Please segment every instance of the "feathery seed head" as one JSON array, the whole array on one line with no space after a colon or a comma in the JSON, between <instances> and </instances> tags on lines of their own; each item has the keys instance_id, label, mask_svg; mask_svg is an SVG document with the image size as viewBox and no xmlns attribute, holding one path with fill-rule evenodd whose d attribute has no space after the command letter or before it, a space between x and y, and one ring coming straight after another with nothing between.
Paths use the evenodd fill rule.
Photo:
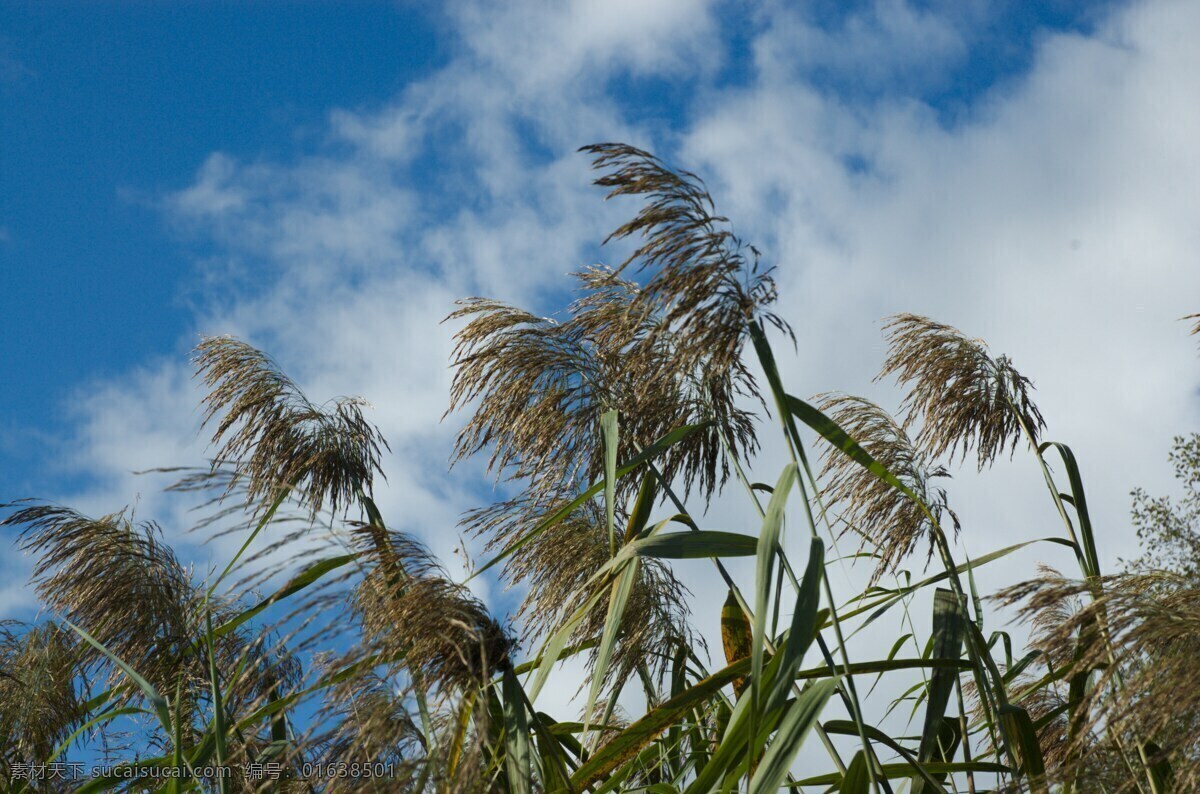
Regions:
<instances>
[{"instance_id":1,"label":"feathery seed head","mask_svg":"<svg viewBox=\"0 0 1200 794\"><path fill-rule=\"evenodd\" d=\"M837 449L827 445L823 458L829 507L840 507L847 527L861 534L864 544L871 543L881 555L872 582L888 570L894 570L932 528L927 515L908 497L864 468ZM817 397L820 409L831 417L877 461L922 498L939 522L943 513L949 515L957 534L960 522L948 506L945 490L932 484L935 479L950 477L944 466L933 466L928 456L913 443L901 425L879 406L861 397L828 393ZM934 550L931 540L929 554Z\"/></svg>"},{"instance_id":2,"label":"feathery seed head","mask_svg":"<svg viewBox=\"0 0 1200 794\"><path fill-rule=\"evenodd\" d=\"M1200 784L1200 758L1186 749L1200 747L1200 722L1179 717L1200 714L1200 588L1193 579L1170 571L1154 570L1119 574L1091 581L1068 579L1048 569L1035 579L1004 589L995 598L1007 605L1019 605L1022 617L1035 623L1035 643L1058 668L1069 662L1095 672L1080 708L1081 715L1074 754L1085 763L1099 751L1117 752L1107 737L1136 735L1160 738L1173 768L1176 790L1195 790Z\"/></svg>"},{"instance_id":3,"label":"feathery seed head","mask_svg":"<svg viewBox=\"0 0 1200 794\"><path fill-rule=\"evenodd\" d=\"M1044 427L1043 418L1030 396L1033 384L1016 370L1006 356L992 359L982 341L967 338L954 328L917 315L901 314L893 316L884 328L891 348L879 379L894 374L901 384L911 387L904 404L907 409L905 425L921 420L916 440L933 458L948 452L951 460L961 451L963 458L973 447L981 470L1008 448L1011 455L1026 429L1036 444Z\"/></svg>"},{"instance_id":4,"label":"feathery seed head","mask_svg":"<svg viewBox=\"0 0 1200 794\"><path fill-rule=\"evenodd\" d=\"M541 541L524 545L505 562L504 574L507 582L527 589L519 614L527 639L550 635L594 594L597 587L607 591L611 585L603 581L589 583L595 573L611 559L605 519L600 505L590 501L556 524ZM635 670L638 662L645 662L651 670L657 670L668 661L669 648L681 638L693 639L688 624L687 590L667 564L649 557L639 560L638 574L625 609L622 632L608 670L615 681ZM552 515L571 500L566 494L543 502L527 495L469 512L463 523L474 533L488 537L488 548L501 549ZM603 597L573 635L570 642L580 642L599 636L605 623L607 600ZM616 511L618 525L628 519L623 510Z\"/></svg>"},{"instance_id":5,"label":"feathery seed head","mask_svg":"<svg viewBox=\"0 0 1200 794\"><path fill-rule=\"evenodd\" d=\"M12 621L0 621L0 771L17 763L35 765L45 763L84 715L83 703L75 683L82 657L81 651L72 634L50 621L36 626L22 626Z\"/></svg>"},{"instance_id":6,"label":"feathery seed head","mask_svg":"<svg viewBox=\"0 0 1200 794\"><path fill-rule=\"evenodd\" d=\"M466 587L450 581L429 552L413 538L392 531L388 534L387 561L376 556L354 593L354 606L363 624L364 646L384 654L384 658L402 660L402 667L416 674L430 689L446 695L460 694L487 682L495 672L511 665L510 655L516 644L482 604ZM379 551L374 537L366 533L360 542L369 559Z\"/></svg>"},{"instance_id":7,"label":"feathery seed head","mask_svg":"<svg viewBox=\"0 0 1200 794\"><path fill-rule=\"evenodd\" d=\"M294 382L281 372L268 356L248 344L228 336L204 338L195 350L196 372L211 390L204 399L205 411L203 421L206 425L221 415L211 443L220 445L212 466L232 465L237 480L246 479L248 498L265 510L281 489L299 488L313 516L328 502L332 511L349 507L360 493L370 495L375 474L380 472L380 455L387 445L379 430L364 419L361 398L339 398L323 406L312 404Z\"/></svg>"}]
</instances>

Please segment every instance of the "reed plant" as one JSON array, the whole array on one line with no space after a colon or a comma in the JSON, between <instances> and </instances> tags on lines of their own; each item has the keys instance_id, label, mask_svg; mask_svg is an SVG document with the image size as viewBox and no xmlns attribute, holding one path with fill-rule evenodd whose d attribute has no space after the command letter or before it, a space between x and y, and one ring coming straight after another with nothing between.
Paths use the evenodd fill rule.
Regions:
<instances>
[{"instance_id":1,"label":"reed plant","mask_svg":"<svg viewBox=\"0 0 1200 794\"><path fill-rule=\"evenodd\" d=\"M232 337L206 338L195 351L195 370L208 388L203 420L214 429L211 467L180 473L175 492L208 495L206 529L233 533L241 542L221 570L202 575L180 562L157 526L122 510L98 519L42 502L13 503L3 524L20 529L19 546L37 559L31 583L49 619L0 627L0 772L9 790L583 792L836 791L840 792L1129 791L1158 794L1200 790L1199 589L1194 576L1149 564L1107 575L1101 569L1080 470L1069 446L1052 440L1029 381L1010 360L949 326L909 313L890 318L881 377L895 379L906 394L897 418L861 396L827 393L806 401L784 386L771 340L797 340L775 309L776 285L758 250L734 236L700 179L625 144L586 146L609 197L634 197L642 205L611 237L634 243L627 260L578 273L580 297L556 321L483 297L459 303L449 414L466 416L453 458L484 454L506 497L462 517L487 554L472 574L511 586L522 599L511 620L500 619L414 537L390 527L373 496L388 445L355 398L315 403L263 353ZM999 457L1030 455L1046 483L1049 535L968 559L960 555L948 480L953 462L970 458L982 475ZM1030 546L1066 549L1079 568L1067 575L1047 568L985 600L973 572ZM708 565L726 593L719 648L694 629L693 598L676 573L680 565ZM756 534L711 528L705 510L716 495L742 502ZM1033 626L1024 652L1004 630L985 633L985 611L1011 605ZM839 555L870 561L860 592L837 598L828 573ZM752 480L757 450L769 433L778 433L788 461L767 483ZM68 782L32 773L77 758L106 761L101 772ZM547 687L579 687L577 712L549 714L537 704ZM894 700L875 687L885 677L913 684ZM870 628L874 653L854 653L849 638ZM897 709L910 713L910 729L887 731ZM587 669L582 685L564 673L572 657ZM304 541L318 535L338 540L334 554ZM1143 498L1143 524L1162 519Z\"/></svg>"}]
</instances>

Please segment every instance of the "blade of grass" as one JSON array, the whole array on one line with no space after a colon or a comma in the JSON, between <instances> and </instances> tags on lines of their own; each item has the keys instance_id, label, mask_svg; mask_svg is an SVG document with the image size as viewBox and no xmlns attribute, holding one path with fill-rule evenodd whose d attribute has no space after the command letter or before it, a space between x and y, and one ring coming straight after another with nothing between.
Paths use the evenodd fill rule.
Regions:
<instances>
[{"instance_id":1,"label":"blade of grass","mask_svg":"<svg viewBox=\"0 0 1200 794\"><path fill-rule=\"evenodd\" d=\"M595 593L582 605L573 614L547 641L543 647L541 654L541 660L536 670L533 681L529 689L529 698L535 701L537 696L549 675L550 671L557 662L569 638L598 602L604 593L603 589L597 589Z\"/></svg>"},{"instance_id":2,"label":"blade of grass","mask_svg":"<svg viewBox=\"0 0 1200 794\"><path fill-rule=\"evenodd\" d=\"M623 618L628 601L639 571L638 560L634 558L628 562L612 585L607 615L595 663L591 672L591 682L585 712L584 724L590 723L596 699L607 673L614 649L621 632Z\"/></svg>"},{"instance_id":3,"label":"blade of grass","mask_svg":"<svg viewBox=\"0 0 1200 794\"><path fill-rule=\"evenodd\" d=\"M269 597L215 628L215 636L223 636L233 631L272 605L310 586L326 574L358 559L361 554L356 553L334 557L319 561L307 567Z\"/></svg>"},{"instance_id":4,"label":"blade of grass","mask_svg":"<svg viewBox=\"0 0 1200 794\"><path fill-rule=\"evenodd\" d=\"M795 700L785 716L773 740L769 743L757 770L752 776L749 788L750 794L764 794L777 792L787 776L793 760L801 747L808 732L812 729L829 698L834 692L837 683L833 680L819 682L807 689Z\"/></svg>"},{"instance_id":5,"label":"blade of grass","mask_svg":"<svg viewBox=\"0 0 1200 794\"><path fill-rule=\"evenodd\" d=\"M812 538L810 545L810 552L804 575L799 590L790 628L781 651L781 668L784 673L777 677L767 702L768 710L787 696L795 672L799 667L817 632L817 620L821 594L821 579L824 574L824 543L818 538Z\"/></svg>"},{"instance_id":6,"label":"blade of grass","mask_svg":"<svg viewBox=\"0 0 1200 794\"><path fill-rule=\"evenodd\" d=\"M628 760L636 756L641 749L666 730L684 713L718 695L721 689L735 678L745 675L750 666L749 659L729 665L652 710L611 739L595 752L573 775L571 783L578 790L585 789L606 775L610 774Z\"/></svg>"},{"instance_id":7,"label":"blade of grass","mask_svg":"<svg viewBox=\"0 0 1200 794\"><path fill-rule=\"evenodd\" d=\"M838 784L838 794L867 794L870 789L870 777L866 755L860 750L853 757L845 775L841 778L840 783L836 779L831 781L828 785Z\"/></svg>"},{"instance_id":8,"label":"blade of grass","mask_svg":"<svg viewBox=\"0 0 1200 794\"><path fill-rule=\"evenodd\" d=\"M531 530L512 543L481 567L474 571L467 581L476 577L503 561L602 491L604 484L603 479L588 488L569 503L541 522ZM676 444L686 439L699 430L711 425L711 422L701 422L673 430L637 454L628 462L618 467L614 477L618 479L635 470Z\"/></svg>"},{"instance_id":9,"label":"blade of grass","mask_svg":"<svg viewBox=\"0 0 1200 794\"><path fill-rule=\"evenodd\" d=\"M643 476L637 497L626 528L625 541L627 543L633 540L641 533L648 523L657 495L656 480L652 472L647 471Z\"/></svg>"},{"instance_id":10,"label":"blade of grass","mask_svg":"<svg viewBox=\"0 0 1200 794\"><path fill-rule=\"evenodd\" d=\"M206 610L206 625L207 629L206 642L208 652L209 672L213 702L213 729L215 740L215 749L218 767L222 768L226 767L228 760L228 752L226 742L225 708L220 681L215 648L213 640L213 626L210 612ZM228 794L228 779L222 774L218 781L218 788L221 794Z\"/></svg>"},{"instance_id":11,"label":"blade of grass","mask_svg":"<svg viewBox=\"0 0 1200 794\"><path fill-rule=\"evenodd\" d=\"M949 590L939 588L935 593L932 629L932 649L931 658L958 660L961 656L965 630L963 623L966 618L958 598ZM917 758L922 764L931 761L937 752L942 723L957 676L957 672L946 668L935 668L930 675L925 716ZM914 781L913 794L920 794L924 791L923 780Z\"/></svg>"},{"instance_id":12,"label":"blade of grass","mask_svg":"<svg viewBox=\"0 0 1200 794\"><path fill-rule=\"evenodd\" d=\"M529 727L519 681L511 669L506 669L502 677L504 725L505 726L506 768L509 786L507 790L513 794L532 794L532 750L530 743Z\"/></svg>"},{"instance_id":13,"label":"blade of grass","mask_svg":"<svg viewBox=\"0 0 1200 794\"><path fill-rule=\"evenodd\" d=\"M750 736L755 736L755 717L760 711L764 698L762 676L766 634L766 622L769 611L770 593L775 561L782 533L785 506L796 478L796 465L788 464L781 473L767 508L758 540L756 573L754 618L751 623L752 629L752 645L750 691L752 704ZM751 747L751 755L756 754L756 748Z\"/></svg>"},{"instance_id":14,"label":"blade of grass","mask_svg":"<svg viewBox=\"0 0 1200 794\"><path fill-rule=\"evenodd\" d=\"M1009 768L1003 765L990 762L948 762L946 763L931 763L923 765L926 771L932 775L951 774L963 772L972 772L997 774L1011 772ZM845 777L837 773L828 773L807 777L790 784L792 788L823 786L837 786ZM912 767L906 763L891 763L882 765L882 771L887 777L895 779L910 777L913 773Z\"/></svg>"},{"instance_id":15,"label":"blade of grass","mask_svg":"<svg viewBox=\"0 0 1200 794\"><path fill-rule=\"evenodd\" d=\"M819 494L789 402L792 398L785 392L773 352L760 323L755 319L748 324L748 329L761 366L767 378L785 434L794 466L802 467L812 484L819 504ZM845 639L828 577L823 577L823 586L843 667L843 685L839 688L848 709L859 724L864 724L861 705L854 680L849 670L850 662ZM868 765L873 791L877 792L882 788L891 794L886 780L878 781L873 773L877 763L865 733L860 733L860 744L872 763ZM818 538L818 531L803 479L797 478L796 483L801 493L804 513L811 535ZM821 648L832 670L833 662L822 640ZM822 505L821 516L826 516Z\"/></svg>"},{"instance_id":16,"label":"blade of grass","mask_svg":"<svg viewBox=\"0 0 1200 794\"><path fill-rule=\"evenodd\" d=\"M143 693L151 707L153 712L167 733L171 735L172 723L167 702L150 683L120 659L101 643L84 630L64 618L62 622L70 628L90 645L99 651L122 671Z\"/></svg>"},{"instance_id":17,"label":"blade of grass","mask_svg":"<svg viewBox=\"0 0 1200 794\"><path fill-rule=\"evenodd\" d=\"M611 556L615 555L617 546L615 524L615 490L618 446L619 440L618 413L614 409L603 413L600 421L603 446L605 516Z\"/></svg>"},{"instance_id":18,"label":"blade of grass","mask_svg":"<svg viewBox=\"0 0 1200 794\"><path fill-rule=\"evenodd\" d=\"M661 533L635 541L630 545L637 556L670 559L681 559L752 556L759 553L760 540L756 537L737 533L711 530L702 530L693 532Z\"/></svg>"},{"instance_id":19,"label":"blade of grass","mask_svg":"<svg viewBox=\"0 0 1200 794\"><path fill-rule=\"evenodd\" d=\"M1016 737L1017 744L1016 753L1021 769L1032 790L1038 794L1046 794L1049 790L1046 782L1044 760L1030 716L1026 710L1013 704L1004 704L1000 710L1000 717L1006 724L1008 735Z\"/></svg>"}]
</instances>

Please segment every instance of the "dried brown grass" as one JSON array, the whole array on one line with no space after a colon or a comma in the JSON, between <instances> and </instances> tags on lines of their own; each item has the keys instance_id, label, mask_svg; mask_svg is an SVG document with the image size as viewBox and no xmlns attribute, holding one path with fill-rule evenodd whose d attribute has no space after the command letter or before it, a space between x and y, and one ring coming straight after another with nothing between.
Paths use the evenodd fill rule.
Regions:
<instances>
[{"instance_id":1,"label":"dried brown grass","mask_svg":"<svg viewBox=\"0 0 1200 794\"><path fill-rule=\"evenodd\" d=\"M862 537L862 548L870 547L880 556L872 582L888 571L892 571L911 554L923 538L931 539L927 559L934 553L930 519L917 503L837 450L827 446L823 456L826 504L832 509L840 508L842 520ZM935 480L951 476L945 468L933 464L929 455L916 446L900 424L879 406L861 397L833 393L818 395L819 408L831 417L875 459L922 499L939 523L943 514L948 515L957 534L959 520L948 505L946 491L934 485Z\"/></svg>"},{"instance_id":2,"label":"dried brown grass","mask_svg":"<svg viewBox=\"0 0 1200 794\"><path fill-rule=\"evenodd\" d=\"M387 443L377 429L363 418L362 407L367 404L359 398L339 398L324 405L314 405L291 379L284 375L268 356L246 343L228 336L206 337L193 351L197 373L210 389L204 400L204 425L217 420L212 443L219 446L212 466L231 466L235 474L234 482L245 479L248 498L262 510L272 503L281 489L298 488L310 512L315 515L327 504L333 512L349 507L360 493L370 495L375 474L380 473L380 456Z\"/></svg>"},{"instance_id":3,"label":"dried brown grass","mask_svg":"<svg viewBox=\"0 0 1200 794\"><path fill-rule=\"evenodd\" d=\"M920 424L915 440L933 459L947 453L951 460L974 449L980 471L1006 450L1012 455L1026 429L1036 445L1045 423L1031 396L1032 383L1019 373L1005 355L993 359L982 340L968 338L954 328L914 314L897 314L884 326L890 347L880 378L892 375L909 390L904 402L906 426Z\"/></svg>"}]
</instances>

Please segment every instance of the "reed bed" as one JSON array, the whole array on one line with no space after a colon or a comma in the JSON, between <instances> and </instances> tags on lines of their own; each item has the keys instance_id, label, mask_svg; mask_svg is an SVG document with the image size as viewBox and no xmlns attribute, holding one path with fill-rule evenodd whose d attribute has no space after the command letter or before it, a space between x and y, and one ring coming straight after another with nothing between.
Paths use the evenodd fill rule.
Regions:
<instances>
[{"instance_id":1,"label":"reed bed","mask_svg":"<svg viewBox=\"0 0 1200 794\"><path fill-rule=\"evenodd\" d=\"M228 336L205 339L194 353L215 449L211 469L185 473L175 491L209 493L209 531L232 523L241 549L207 576L182 564L156 527L122 511L98 518L36 502L11 503L5 521L36 561L32 583L48 619L0 626L0 777L11 791L130 789L163 791L710 792L1164 792L1200 790L1200 594L1194 570L1151 563L1106 575L1101 569L1079 467L1036 406L1032 382L1006 357L949 326L909 313L889 319L880 378L893 378L906 393L897 418L862 397L835 393L802 400L782 382L771 340L797 341L775 309L776 285L758 250L734 236L700 179L625 144L586 146L609 197L640 201L638 213L610 236L635 243L624 263L579 272L580 298L556 321L486 298L464 299L449 317L459 325L448 414L466 416L453 458L484 455L507 495L462 517L487 553L473 575L491 577L523 597L512 621L499 618L414 538L391 528L373 498L387 444L355 398L316 404L261 351ZM966 560L955 555L960 522L952 506L948 467L967 458L984 472L1001 456L1031 455L1045 478L1050 536ZM974 572L1031 544L1075 557L1070 574L1046 569L988 599L976 590ZM726 592L719 647L694 629L693 598L675 572L681 564L710 566ZM276 552L316 532L341 538L339 553L311 553L239 582L256 542ZM844 538L872 565L859 593L836 600L827 573ZM551 715L537 705L547 687L574 687L561 666L569 659L586 666L577 712ZM742 502L758 533L733 533L708 526L705 509L718 493ZM1182 543L1195 535L1177 510L1142 494L1137 514L1142 527L1168 525ZM751 481L756 452L767 433L780 433L789 460L768 483ZM1003 631L984 632L986 610L1014 608L1032 625L1024 651ZM32 774L77 758L106 761L105 772L69 781ZM877 636L874 658L855 657L848 639L868 627ZM876 693L881 677L917 682L895 700ZM910 731L887 733L883 721L898 707L910 714ZM784 531L806 538L804 560L785 553ZM1184 444L1178 452L1186 476L1200 456ZM729 560L753 561L753 576L734 577ZM923 578L900 574L908 564L927 566Z\"/></svg>"}]
</instances>

